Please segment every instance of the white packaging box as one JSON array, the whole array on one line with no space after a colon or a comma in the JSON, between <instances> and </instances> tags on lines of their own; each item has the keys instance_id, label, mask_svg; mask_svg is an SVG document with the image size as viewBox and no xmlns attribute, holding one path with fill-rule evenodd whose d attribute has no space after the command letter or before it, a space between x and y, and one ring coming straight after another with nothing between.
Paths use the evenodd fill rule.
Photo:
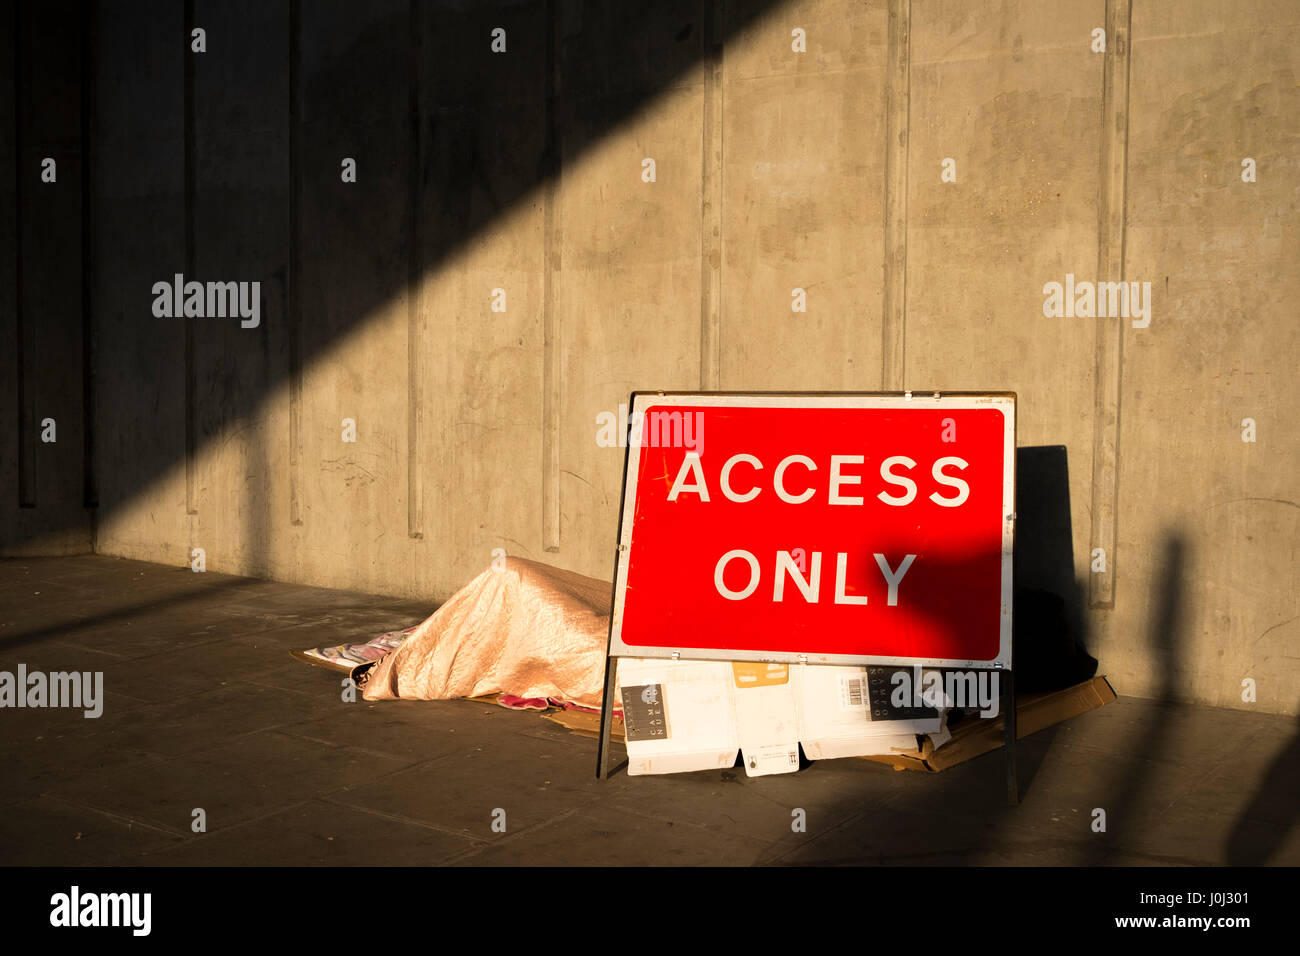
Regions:
<instances>
[{"instance_id":1,"label":"white packaging box","mask_svg":"<svg viewBox=\"0 0 1300 956\"><path fill-rule=\"evenodd\" d=\"M916 750L918 734L940 734L944 726L943 713L937 718L879 721L871 720L866 668L859 666L797 665L792 668L793 695L798 705L799 717L798 737L809 760L874 755Z\"/></svg>"},{"instance_id":2,"label":"white packaging box","mask_svg":"<svg viewBox=\"0 0 1300 956\"><path fill-rule=\"evenodd\" d=\"M710 661L622 658L617 663L618 688L660 685L667 728L667 738L656 740L630 740L626 742L629 776L730 768L734 765L739 748L732 701L732 671L730 663Z\"/></svg>"},{"instance_id":3,"label":"white packaging box","mask_svg":"<svg viewBox=\"0 0 1300 956\"><path fill-rule=\"evenodd\" d=\"M799 745L811 760L886 754L917 749L919 735L930 734L937 744L946 738L944 717L887 721L871 721L866 667L722 662L686 660L620 658L617 667L618 688L659 686L666 729L665 739L626 741L630 776L731 768L740 752L748 777L794 772L799 768Z\"/></svg>"}]
</instances>

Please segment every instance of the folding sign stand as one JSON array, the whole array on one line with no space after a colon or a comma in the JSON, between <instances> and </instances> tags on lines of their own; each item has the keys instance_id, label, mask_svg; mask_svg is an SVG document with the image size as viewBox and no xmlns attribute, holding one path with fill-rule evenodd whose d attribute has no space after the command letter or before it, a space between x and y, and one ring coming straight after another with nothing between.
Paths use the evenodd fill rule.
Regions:
<instances>
[{"instance_id":1,"label":"folding sign stand","mask_svg":"<svg viewBox=\"0 0 1300 956\"><path fill-rule=\"evenodd\" d=\"M1014 673L1014 616L1013 616L1010 660L1002 673L1001 684L1001 709L1004 725L1004 757L1006 792L1009 805L1019 806L1019 794L1016 761L1017 729L1017 714ZM1016 513L1007 514L1012 549L1013 549L1016 526ZM1010 574L1012 579L1009 589L1014 596L1014 563L1012 563ZM1012 461L1014 469L1014 453Z\"/></svg>"},{"instance_id":2,"label":"folding sign stand","mask_svg":"<svg viewBox=\"0 0 1300 956\"><path fill-rule=\"evenodd\" d=\"M617 678L615 658L612 653L613 616L611 612L610 634L607 643L604 689L598 739L597 770L598 779L607 779L610 771L610 746ZM632 415L629 414L625 447L625 459L620 499L621 503L616 557L616 571L612 588L611 609L618 606L619 577L617 569L625 560L623 525L625 514L629 463L635 434ZM632 409L635 403L635 393L628 407Z\"/></svg>"},{"instance_id":3,"label":"folding sign stand","mask_svg":"<svg viewBox=\"0 0 1300 956\"><path fill-rule=\"evenodd\" d=\"M630 398L616 565L597 756L597 778L609 777L620 657L864 666L893 665L946 670L991 670L998 675L1004 730L1006 796L1018 804L1012 629L1015 472L1015 396L1011 393L640 393ZM790 548L797 546L812 565L793 566Z\"/></svg>"},{"instance_id":4,"label":"folding sign stand","mask_svg":"<svg viewBox=\"0 0 1300 956\"><path fill-rule=\"evenodd\" d=\"M1017 718L1015 699L1013 670L1007 669L1003 675L1004 688L1002 698L1002 709L1004 717L1004 740L1006 787L1008 803L1013 806L1019 805L1019 797L1016 762Z\"/></svg>"},{"instance_id":5,"label":"folding sign stand","mask_svg":"<svg viewBox=\"0 0 1300 956\"><path fill-rule=\"evenodd\" d=\"M614 662L615 658L607 654L606 662L604 692L598 741L597 774L598 779L607 779L609 774L611 731L614 709L616 675Z\"/></svg>"}]
</instances>

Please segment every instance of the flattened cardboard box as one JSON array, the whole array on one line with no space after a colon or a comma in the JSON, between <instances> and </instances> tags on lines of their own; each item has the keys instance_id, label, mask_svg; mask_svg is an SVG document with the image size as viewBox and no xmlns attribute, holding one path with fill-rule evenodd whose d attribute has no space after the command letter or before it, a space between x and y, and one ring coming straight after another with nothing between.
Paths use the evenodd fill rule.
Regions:
<instances>
[{"instance_id":1,"label":"flattened cardboard box","mask_svg":"<svg viewBox=\"0 0 1300 956\"><path fill-rule=\"evenodd\" d=\"M799 766L799 743L797 706L790 680L790 667L785 663L731 662L730 669L734 688L731 694L742 758L747 776L758 776L796 771Z\"/></svg>"},{"instance_id":2,"label":"flattened cardboard box","mask_svg":"<svg viewBox=\"0 0 1300 956\"><path fill-rule=\"evenodd\" d=\"M628 752L628 772L630 776L728 768L734 765L741 741L730 692L731 668L727 662L624 658L619 661L615 678L623 707L625 744Z\"/></svg>"},{"instance_id":3,"label":"flattened cardboard box","mask_svg":"<svg viewBox=\"0 0 1300 956\"><path fill-rule=\"evenodd\" d=\"M820 666L792 668L784 663L621 658L616 679L623 708L629 776L675 773L732 767L739 751L747 777L797 772L801 742L809 759L868 754L891 754L916 748L917 735L942 731L942 715L929 719L873 720L866 693L868 673L865 667Z\"/></svg>"},{"instance_id":4,"label":"flattened cardboard box","mask_svg":"<svg viewBox=\"0 0 1300 956\"><path fill-rule=\"evenodd\" d=\"M860 758L887 764L901 770L939 772L1002 746L1003 718L973 719L958 725L947 742L936 748L928 735L921 738L915 750L895 754L869 756ZM1116 694L1104 675L1068 688L1051 692L1019 695L1017 701L1017 738L1021 738L1116 700ZM600 714L578 711L562 711L542 716L577 734L595 739L599 734ZM623 721L615 716L611 726L611 738L621 742L624 738Z\"/></svg>"},{"instance_id":5,"label":"flattened cardboard box","mask_svg":"<svg viewBox=\"0 0 1300 956\"><path fill-rule=\"evenodd\" d=\"M891 756L895 753L915 751L918 736L943 733L945 713L932 710L933 716L896 718L877 712L873 705L869 669L861 666L805 665L794 669L799 716L799 740L809 760L829 759L872 754Z\"/></svg>"},{"instance_id":6,"label":"flattened cardboard box","mask_svg":"<svg viewBox=\"0 0 1300 956\"><path fill-rule=\"evenodd\" d=\"M928 737L919 738L920 746L914 751L890 755L868 756L861 758L891 765L897 770L914 770L936 773L1002 747L1004 731L1004 717L965 720L952 729L950 740L936 747ZM1017 695L1017 740L1115 700L1117 696L1105 676L1098 676L1063 690Z\"/></svg>"}]
</instances>

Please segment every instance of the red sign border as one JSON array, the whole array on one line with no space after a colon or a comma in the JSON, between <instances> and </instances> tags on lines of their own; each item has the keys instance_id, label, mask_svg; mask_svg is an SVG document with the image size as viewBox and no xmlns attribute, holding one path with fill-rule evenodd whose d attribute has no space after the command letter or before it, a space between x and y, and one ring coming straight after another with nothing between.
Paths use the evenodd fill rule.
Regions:
<instances>
[{"instance_id":1,"label":"red sign border","mask_svg":"<svg viewBox=\"0 0 1300 956\"><path fill-rule=\"evenodd\" d=\"M907 665L960 669L1010 669L1012 665L1013 564L1015 520L1017 396L1015 392L943 392L913 390L897 392L676 391L633 391L629 401L629 426L648 407L661 404L696 404L743 407L758 399L758 407L943 408L969 409L995 407L1004 411L1003 531L999 642L998 656L989 660L886 657L866 655L808 654L800 652L743 651L711 648L663 648L623 644L621 633L633 523L640 448L628 440L626 446L613 598L607 657L621 657L800 663L832 665Z\"/></svg>"}]
</instances>

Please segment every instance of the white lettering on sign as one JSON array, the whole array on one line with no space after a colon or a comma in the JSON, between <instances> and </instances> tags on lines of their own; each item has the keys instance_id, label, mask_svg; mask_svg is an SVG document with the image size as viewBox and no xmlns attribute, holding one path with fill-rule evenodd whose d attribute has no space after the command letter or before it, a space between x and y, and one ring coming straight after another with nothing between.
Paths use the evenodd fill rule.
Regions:
<instances>
[{"instance_id":1,"label":"white lettering on sign","mask_svg":"<svg viewBox=\"0 0 1300 956\"><path fill-rule=\"evenodd\" d=\"M777 464L772 477L772 489L780 500L789 504L802 504L814 498L821 490L812 474L819 470L817 463L805 455L795 454L784 458ZM907 474L919 464L903 454L884 458L879 467L880 480L886 485L903 491L880 490L875 496L887 505L901 507L911 504L918 496L918 484ZM865 455L830 455L826 500L829 505L864 505L865 496L845 493L845 489L863 485L863 475L848 472L847 468L865 464ZM929 499L942 507L954 508L966 503L970 494L970 486L964 479L945 473L944 468L966 469L969 463L955 455L936 459L929 468L933 482L957 493L943 496L937 491L928 494ZM687 451L667 497L668 502L676 502L682 494L696 494L701 502L711 502L710 493L700 454ZM766 489L756 473L750 480L753 484L747 491L739 491L732 485L732 472L738 464L745 464L757 473L764 469L763 461L751 454L739 453L727 459L720 471L718 481L724 497L731 502L744 503L757 499ZM796 464L809 473L803 480L803 490L792 490L791 486L800 483L793 475L787 478L787 471Z\"/></svg>"},{"instance_id":2,"label":"white lettering on sign","mask_svg":"<svg viewBox=\"0 0 1300 956\"><path fill-rule=\"evenodd\" d=\"M780 602L784 600L784 586L787 573L797 586L807 602L816 603L818 599L822 555L819 551L812 554L812 568L809 576L806 580L789 551L778 551L776 557L776 572L773 595L773 602Z\"/></svg>"},{"instance_id":3,"label":"white lettering on sign","mask_svg":"<svg viewBox=\"0 0 1300 956\"><path fill-rule=\"evenodd\" d=\"M760 489L757 485L749 491L742 494L735 493L729 484L729 478L732 468L739 462L746 462L760 471L763 467L761 461L752 455L744 454L737 454L727 460L720 473L720 482L724 496L732 501L743 503L751 500L759 494Z\"/></svg>"},{"instance_id":4,"label":"white lettering on sign","mask_svg":"<svg viewBox=\"0 0 1300 956\"><path fill-rule=\"evenodd\" d=\"M678 495L685 491L699 494L702 501L706 502L710 500L707 488L701 467L699 454L695 452L687 452L684 457L683 462L668 496L668 501L675 501ZM682 484L689 471L694 478L694 483L687 485Z\"/></svg>"},{"instance_id":5,"label":"white lettering on sign","mask_svg":"<svg viewBox=\"0 0 1300 956\"><path fill-rule=\"evenodd\" d=\"M932 476L939 483L958 489L960 493L954 498L945 498L933 492L929 497L935 503L945 507L958 507L968 499L970 491L968 483L960 479L942 474L943 467L950 465L963 470L967 467L967 462L957 457L944 457L936 461L932 468Z\"/></svg>"},{"instance_id":6,"label":"white lettering on sign","mask_svg":"<svg viewBox=\"0 0 1300 956\"><path fill-rule=\"evenodd\" d=\"M906 555L897 570L891 570L884 555L877 552L874 557L879 568L885 578L888 585L888 597L887 602L888 606L898 606L898 585L917 556L913 554Z\"/></svg>"},{"instance_id":7,"label":"white lettering on sign","mask_svg":"<svg viewBox=\"0 0 1300 956\"><path fill-rule=\"evenodd\" d=\"M879 493L877 497L887 505L902 506L909 504L916 498L917 488L915 484L910 478L903 476L895 476L891 469L896 465L901 465L909 469L915 467L916 462L905 456L893 456L883 460L880 471L882 479L889 483L898 485L907 489L906 494L899 496L891 495L886 492Z\"/></svg>"},{"instance_id":8,"label":"white lettering on sign","mask_svg":"<svg viewBox=\"0 0 1300 956\"><path fill-rule=\"evenodd\" d=\"M792 463L798 462L811 471L816 471L816 464L806 456L800 455L793 455L785 458L778 465L774 477L775 490L779 498L783 501L794 504L802 503L812 497L815 491L811 488L796 496L789 495L784 486L783 477L788 466Z\"/></svg>"},{"instance_id":9,"label":"white lettering on sign","mask_svg":"<svg viewBox=\"0 0 1300 956\"><path fill-rule=\"evenodd\" d=\"M759 559L747 550L737 549L726 552L715 565L714 582L718 594L735 602L750 597L760 585L761 573ZM757 499L764 490L758 474L765 466L756 455L740 453L727 458L719 473L718 483L726 500L743 504ZM774 565L773 602L784 602L787 579L794 584L807 603L818 603L820 595L822 552L811 552L811 569L806 577L790 551L777 551ZM918 484L906 473L917 467L917 462L903 454L883 458L878 474L884 484L902 490L902 494L880 491L875 496L888 506L903 507L914 502L918 494ZM849 486L862 486L863 476L846 470L866 463L865 455L830 455L826 500L829 505L862 506L866 497L843 492ZM966 503L971 492L967 481L944 472L944 468L967 469L968 463L959 457L949 456L936 459L929 470L934 483L957 492L951 496L930 492L929 499L941 507L954 508ZM666 500L676 502L682 494L695 494L704 504L712 501L700 454L687 451ZM810 501L819 491L814 482L795 494L787 485L786 471L795 464L806 470L810 479L819 466L806 455L796 454L782 458L773 472L772 489L781 501L797 505ZM913 554L905 555L896 569L891 567L885 555L877 552L873 556L888 588L887 606L897 606L899 585L917 556ZM833 603L843 605L865 605L868 597L846 594L848 553L837 552L836 575ZM742 559L750 566L749 582L739 591L727 587L723 580L726 567L735 559ZM753 470L752 486L740 492L732 484L732 471L741 463Z\"/></svg>"},{"instance_id":10,"label":"white lettering on sign","mask_svg":"<svg viewBox=\"0 0 1300 956\"><path fill-rule=\"evenodd\" d=\"M714 584L719 595L728 600L739 601L749 597L757 590L761 579L760 563L755 555L743 549L734 549L725 553L717 562L714 573ZM787 578L794 584L807 603L818 603L820 595L822 552L811 552L811 568L806 578L789 551L778 551L775 556L774 569L773 602L780 603L785 600L785 585ZM906 554L894 570L884 554L876 552L873 556L888 588L887 606L897 606L899 585L915 560L916 554ZM866 596L847 595L845 591L849 554L839 551L836 562L836 579L833 603L841 605L864 605L869 602ZM749 565L749 582L739 591L728 588L724 581L725 570L732 560L742 559Z\"/></svg>"},{"instance_id":11,"label":"white lettering on sign","mask_svg":"<svg viewBox=\"0 0 1300 956\"><path fill-rule=\"evenodd\" d=\"M742 600L750 596L756 589L759 583L760 573L759 565L756 557L747 551L737 549L728 552L720 558L715 568L714 581L716 589L721 596L729 600ZM742 591L733 591L727 588L723 581L723 574L728 563L735 558L744 558L750 566L750 582Z\"/></svg>"},{"instance_id":12,"label":"white lettering on sign","mask_svg":"<svg viewBox=\"0 0 1300 956\"><path fill-rule=\"evenodd\" d=\"M865 605L868 601L867 596L852 596L846 594L847 562L847 553L838 553L837 559L836 586L834 604L853 605Z\"/></svg>"},{"instance_id":13,"label":"white lettering on sign","mask_svg":"<svg viewBox=\"0 0 1300 956\"><path fill-rule=\"evenodd\" d=\"M840 469L843 464L862 464L866 459L861 455L833 455L831 459L831 471L829 495L829 503L833 505L861 505L864 501L862 496L844 496L840 494L840 486L844 484L856 485L861 483L862 479L860 475L843 475Z\"/></svg>"}]
</instances>

